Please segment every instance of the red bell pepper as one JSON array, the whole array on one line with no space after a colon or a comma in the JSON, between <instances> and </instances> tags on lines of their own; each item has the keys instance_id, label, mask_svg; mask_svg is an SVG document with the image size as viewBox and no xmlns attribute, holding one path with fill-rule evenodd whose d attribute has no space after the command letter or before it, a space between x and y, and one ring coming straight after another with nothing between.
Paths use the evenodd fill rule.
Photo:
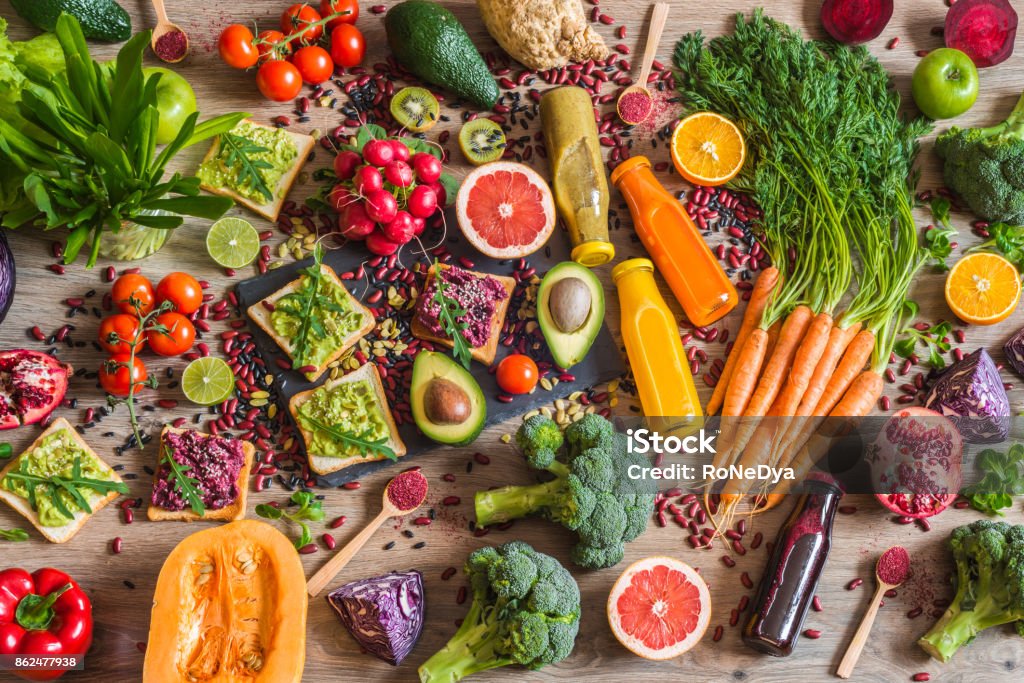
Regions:
<instances>
[{"instance_id":1,"label":"red bell pepper","mask_svg":"<svg viewBox=\"0 0 1024 683\"><path fill-rule=\"evenodd\" d=\"M92 643L93 625L91 602L77 583L64 573L52 568L42 568L31 574L22 569L10 568L0 572L0 654L51 656L84 655ZM20 671L15 673L25 680L40 681L54 680L64 674L64 670Z\"/></svg>"}]
</instances>

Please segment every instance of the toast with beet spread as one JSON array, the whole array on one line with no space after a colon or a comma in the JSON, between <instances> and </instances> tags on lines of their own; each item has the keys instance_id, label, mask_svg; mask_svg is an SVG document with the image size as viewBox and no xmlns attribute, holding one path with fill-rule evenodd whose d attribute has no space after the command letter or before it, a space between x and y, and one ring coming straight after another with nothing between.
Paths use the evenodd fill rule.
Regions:
<instances>
[{"instance_id":1,"label":"toast with beet spread","mask_svg":"<svg viewBox=\"0 0 1024 683\"><path fill-rule=\"evenodd\" d=\"M254 461L255 449L251 443L224 437L217 437L201 432L165 426L160 435L160 447L157 458L157 464L154 470L153 482L154 488L165 478L168 470L162 464L164 450L167 446L167 437L171 434L183 434L193 432L204 438L223 438L228 441L240 441L242 450L243 462L234 480L238 493L235 499L229 504L217 509L206 508L204 516L199 516L189 507L179 510L170 510L154 504L152 494L147 511L147 518L152 521L237 521L245 517L249 475Z\"/></svg>"},{"instance_id":2,"label":"toast with beet spread","mask_svg":"<svg viewBox=\"0 0 1024 683\"><path fill-rule=\"evenodd\" d=\"M358 464L386 459L385 455L378 453L371 453L364 456L355 455L346 457L317 454L310 449L315 435L302 421L299 416L299 409L305 403L318 391L329 392L342 384L363 381L368 382L375 398L375 403L379 408L388 433L386 444L399 459L407 453L407 449L399 434L398 429L388 404L385 391L375 364L369 361L351 372L337 379L328 381L320 387L295 394L289 402L289 410L293 420L302 436L310 468L318 474L325 475Z\"/></svg>"},{"instance_id":3,"label":"toast with beet spread","mask_svg":"<svg viewBox=\"0 0 1024 683\"><path fill-rule=\"evenodd\" d=\"M362 324L349 335L318 365L311 371L302 374L311 382L316 382L329 366L375 327L376 323L373 313L351 294L332 268L326 265L321 265L321 272L324 277L329 279L346 294L346 300L353 310L362 316ZM283 297L298 292L306 275L302 275L264 299L248 308L247 313L252 320L269 335L287 353L295 368L302 366L301 362L294 357L293 340L279 334L272 323L273 306Z\"/></svg>"},{"instance_id":4,"label":"toast with beet spread","mask_svg":"<svg viewBox=\"0 0 1024 683\"><path fill-rule=\"evenodd\" d=\"M462 269L479 279L488 278L496 280L506 291L505 298L495 302L494 312L491 317L489 333L486 342L478 346L471 346L471 357L486 365L491 365L495 359L497 348L516 281L511 277L497 275ZM415 307L417 313L412 317L411 332L414 337L453 349L454 344L450 337L435 333L422 322L419 317L420 308L425 304L428 286L424 286L424 291L420 294ZM427 284L434 276L435 266L431 266L427 274ZM439 264L440 268L447 269L452 266Z\"/></svg>"},{"instance_id":5,"label":"toast with beet spread","mask_svg":"<svg viewBox=\"0 0 1024 683\"><path fill-rule=\"evenodd\" d=\"M63 526L44 526L40 521L40 517L26 498L0 487L0 498L35 526L48 541L60 544L71 540L91 517L115 499L121 494L115 491L110 492L100 499L88 502L92 512L69 506L74 518ZM9 472L19 470L22 459L41 445L47 437L64 429L77 446L96 460L106 479L123 484L121 477L89 447L82 437L65 418L56 418L17 458L13 458L0 472L0 482Z\"/></svg>"}]
</instances>

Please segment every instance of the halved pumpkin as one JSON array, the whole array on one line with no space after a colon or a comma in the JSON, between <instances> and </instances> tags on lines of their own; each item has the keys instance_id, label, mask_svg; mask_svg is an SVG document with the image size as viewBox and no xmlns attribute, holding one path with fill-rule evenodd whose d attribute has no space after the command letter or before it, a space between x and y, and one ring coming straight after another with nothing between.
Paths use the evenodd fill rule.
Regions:
<instances>
[{"instance_id":1,"label":"halved pumpkin","mask_svg":"<svg viewBox=\"0 0 1024 683\"><path fill-rule=\"evenodd\" d=\"M283 534L264 522L245 520L194 533L183 540L169 555L161 570L156 587L143 675L143 683L300 683L304 666L307 601L303 568L293 545Z\"/></svg>"}]
</instances>

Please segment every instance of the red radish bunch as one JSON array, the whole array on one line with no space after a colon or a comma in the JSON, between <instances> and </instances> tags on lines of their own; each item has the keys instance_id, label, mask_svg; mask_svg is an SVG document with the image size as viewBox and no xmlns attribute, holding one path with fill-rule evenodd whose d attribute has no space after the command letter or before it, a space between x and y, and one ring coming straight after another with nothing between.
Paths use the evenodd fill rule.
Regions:
<instances>
[{"instance_id":1,"label":"red radish bunch","mask_svg":"<svg viewBox=\"0 0 1024 683\"><path fill-rule=\"evenodd\" d=\"M446 192L441 182L442 168L440 160L428 152L413 152L401 138L368 140L359 152L346 148L335 157L333 168L337 181L327 195L327 202L339 214L338 230L346 239L365 240L368 250L377 255L390 255L424 231L427 219L446 204Z\"/></svg>"}]
</instances>

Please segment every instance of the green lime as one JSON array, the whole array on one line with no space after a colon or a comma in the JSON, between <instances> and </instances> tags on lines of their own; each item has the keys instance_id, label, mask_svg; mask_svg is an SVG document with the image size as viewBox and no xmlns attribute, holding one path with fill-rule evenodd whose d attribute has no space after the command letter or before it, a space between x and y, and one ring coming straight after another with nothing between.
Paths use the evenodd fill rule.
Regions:
<instances>
[{"instance_id":1,"label":"green lime","mask_svg":"<svg viewBox=\"0 0 1024 683\"><path fill-rule=\"evenodd\" d=\"M184 394L190 401L199 405L208 406L219 404L231 397L235 388L235 377L230 367L224 360L210 356L200 358L190 363L185 369L181 377L181 387Z\"/></svg>"},{"instance_id":2,"label":"green lime","mask_svg":"<svg viewBox=\"0 0 1024 683\"><path fill-rule=\"evenodd\" d=\"M256 258L260 249L260 241L258 232L248 221L235 217L225 217L214 223L209 230L206 237L206 247L211 258L220 265L227 268L240 268L251 264Z\"/></svg>"}]
</instances>

